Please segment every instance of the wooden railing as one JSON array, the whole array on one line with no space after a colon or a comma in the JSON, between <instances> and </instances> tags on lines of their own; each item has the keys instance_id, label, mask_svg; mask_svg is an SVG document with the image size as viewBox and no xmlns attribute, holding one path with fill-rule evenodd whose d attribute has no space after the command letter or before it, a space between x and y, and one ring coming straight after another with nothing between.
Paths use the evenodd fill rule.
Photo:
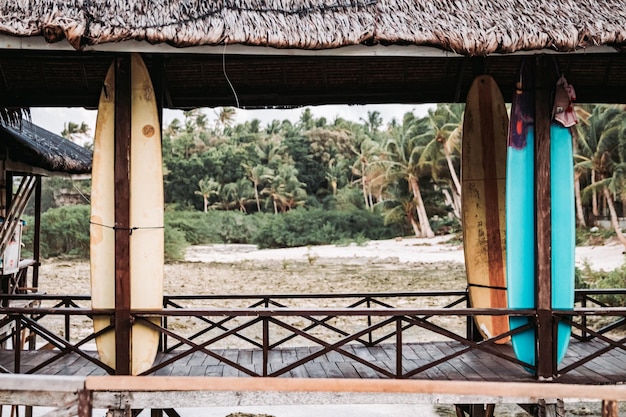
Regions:
<instances>
[{"instance_id":1,"label":"wooden railing","mask_svg":"<svg viewBox=\"0 0 626 417\"><path fill-rule=\"evenodd\" d=\"M196 352L202 352L245 374L256 376L280 376L331 352L350 358L386 378L409 378L427 371L440 364L472 351L480 351L533 370L534 366L523 362L497 348L496 342L528 327L520 328L487 340L477 340L472 317L479 315L513 315L529 317L533 327L536 312L532 310L482 309L468 308L466 291L292 295L221 296L217 295L171 296L164 297L164 308L156 311L132 311L133 321L153 328L162 334L161 350L169 354L165 360L144 373L151 374ZM13 347L25 329L30 331L57 353L26 372L30 373L45 372L45 368L66 355L73 353L79 355L108 372L113 371L87 351L99 334L114 330L112 326L97 334L77 335L71 320L87 320L94 315L114 315L112 310L91 310L89 296L59 296L40 294L0 295L0 300L37 301L42 306L24 308L0 307L0 327L10 322L14 323ZM604 345L594 354L556 370L555 375L563 375L614 349L626 350L626 341L619 329L626 317L626 308L607 307L598 297L624 295L626 290L579 290L576 297L580 305L573 310L553 312L553 323L563 320L572 323L575 338L582 341L599 340ZM458 343L461 348L408 370L402 354L402 346L420 335L427 332L429 336ZM216 347L221 343L260 351L263 358L261 369L252 369L232 358L221 356ZM355 354L347 347L355 344L368 347L390 344L397 346L393 362L386 367ZM271 356L278 348L298 344L316 347L310 353L280 367L271 367ZM441 306L424 308L396 307L416 304L425 297L440 301ZM51 331L45 324L46 319L62 320L62 335ZM21 372L21 349L15 349L14 369L0 369L0 372ZM341 301L348 307L319 308L313 305L328 303L336 305ZM190 329L176 326L182 320L196 322ZM208 307L214 305L244 304L241 308ZM147 319L155 317L162 317L162 326L158 326ZM207 305L197 307L185 305L198 303ZM449 323L451 318L457 318L455 326ZM459 327L459 318L466 323Z\"/></svg>"}]
</instances>

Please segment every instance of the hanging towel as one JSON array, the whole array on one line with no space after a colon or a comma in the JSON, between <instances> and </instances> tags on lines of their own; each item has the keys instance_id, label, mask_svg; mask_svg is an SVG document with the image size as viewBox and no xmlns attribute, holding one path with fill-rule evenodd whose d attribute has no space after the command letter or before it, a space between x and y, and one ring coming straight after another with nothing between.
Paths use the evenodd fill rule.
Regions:
<instances>
[{"instance_id":1,"label":"hanging towel","mask_svg":"<svg viewBox=\"0 0 626 417\"><path fill-rule=\"evenodd\" d=\"M576 100L576 94L573 86L568 83L563 75L557 81L552 115L553 119L565 127L571 127L578 123L578 120L572 102Z\"/></svg>"}]
</instances>

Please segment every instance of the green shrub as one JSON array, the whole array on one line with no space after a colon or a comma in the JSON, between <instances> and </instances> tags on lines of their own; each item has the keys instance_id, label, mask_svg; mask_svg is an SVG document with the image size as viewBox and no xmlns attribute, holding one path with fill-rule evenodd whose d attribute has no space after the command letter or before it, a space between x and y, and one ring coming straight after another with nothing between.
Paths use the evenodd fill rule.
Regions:
<instances>
[{"instance_id":1,"label":"green shrub","mask_svg":"<svg viewBox=\"0 0 626 417\"><path fill-rule=\"evenodd\" d=\"M576 288L618 289L622 288L626 288L626 264L620 267L611 271L593 271L588 264L585 264L582 269L577 269L576 280ZM626 305L626 295L602 295L597 297L598 300L610 306L622 306Z\"/></svg>"},{"instance_id":2,"label":"green shrub","mask_svg":"<svg viewBox=\"0 0 626 417\"><path fill-rule=\"evenodd\" d=\"M167 211L165 214L165 221L166 227L176 228L184 232L186 241L192 245L215 243L248 243L252 241L252 236L255 234L258 227L258 223L265 216L262 212L254 215L247 215L238 211L210 211L206 213L198 211Z\"/></svg>"},{"instance_id":3,"label":"green shrub","mask_svg":"<svg viewBox=\"0 0 626 417\"><path fill-rule=\"evenodd\" d=\"M165 262L175 262L184 260L185 250L189 245L185 238L185 232L173 227L165 227L165 243L164 248Z\"/></svg>"},{"instance_id":4,"label":"green shrub","mask_svg":"<svg viewBox=\"0 0 626 417\"><path fill-rule=\"evenodd\" d=\"M605 241L610 238L615 236L615 232L611 229L611 230L595 227L593 228L576 228L576 245L593 246L599 246L604 245Z\"/></svg>"},{"instance_id":5,"label":"green shrub","mask_svg":"<svg viewBox=\"0 0 626 417\"><path fill-rule=\"evenodd\" d=\"M299 208L280 215L272 216L267 216L259 227L258 233L254 236L253 240L259 247L266 248L292 247L325 244L340 243L345 244L346 240L356 240L361 241L391 238L398 235L398 228L385 226L381 216L366 210L328 211L320 208L310 209Z\"/></svg>"},{"instance_id":6,"label":"green shrub","mask_svg":"<svg viewBox=\"0 0 626 417\"><path fill-rule=\"evenodd\" d=\"M74 205L50 209L41 215L41 256L45 258L63 255L68 255L83 258L88 258L90 245L89 228L90 207L87 205Z\"/></svg>"}]
</instances>

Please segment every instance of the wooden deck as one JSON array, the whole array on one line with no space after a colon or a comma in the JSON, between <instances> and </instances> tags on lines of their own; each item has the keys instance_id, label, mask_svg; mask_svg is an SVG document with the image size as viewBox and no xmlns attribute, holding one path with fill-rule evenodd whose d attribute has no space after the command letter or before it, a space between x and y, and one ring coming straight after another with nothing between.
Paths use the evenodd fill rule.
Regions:
<instances>
[{"instance_id":1,"label":"wooden deck","mask_svg":"<svg viewBox=\"0 0 626 417\"><path fill-rule=\"evenodd\" d=\"M306 347L280 348L269 351L267 359L270 373L276 373L280 377L303 378L347 378L370 379L390 378L365 364L350 358L350 354L386 371L396 373L396 345L386 344L371 347L355 344L344 345L345 355L335 351L324 353L293 369L282 372L290 364L321 351L320 347ZM208 351L212 354L199 351L189 354L151 374L158 376L246 377L251 374L262 375L263 350L258 349L220 349ZM470 381L531 382L536 380L519 365L478 350L471 350L413 376L412 379ZM626 350L615 349L559 377L558 382L578 384L613 384L626 382ZM464 349L462 344L455 342L434 342L430 343L411 343L402 345L402 366L405 373ZM73 376L106 375L105 371L76 353L67 353L36 374ZM592 354L605 346L599 342L572 342L561 368ZM21 373L29 373L34 367L58 354L54 351L23 351L21 358ZM0 365L10 371L14 371L14 351L0 351ZM156 363L161 363L173 358L177 353L159 353ZM245 367L249 373L236 369L228 364L229 361ZM499 346L498 350L512 356L510 346ZM96 358L96 353L90 350L89 355Z\"/></svg>"}]
</instances>

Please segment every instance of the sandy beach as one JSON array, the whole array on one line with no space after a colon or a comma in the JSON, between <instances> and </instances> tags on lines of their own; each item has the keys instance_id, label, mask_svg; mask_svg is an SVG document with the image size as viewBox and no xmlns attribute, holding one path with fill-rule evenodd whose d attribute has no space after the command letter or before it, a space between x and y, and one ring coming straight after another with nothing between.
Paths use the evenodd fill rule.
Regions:
<instances>
[{"instance_id":1,"label":"sandy beach","mask_svg":"<svg viewBox=\"0 0 626 417\"><path fill-rule=\"evenodd\" d=\"M387 262L396 264L449 262L464 263L464 254L462 246L450 236L439 236L431 239L419 238L407 238L387 240L371 241L361 245L352 244L347 246L325 245L321 246L258 250L255 245L219 244L211 245L193 246L187 249L185 259L189 262L204 262L233 263L245 261L306 261L312 258L319 259L335 259L344 261L348 263L369 262ZM621 266L624 262L624 246L616 242L610 241L602 246L585 246L576 248L576 264L579 268L587 264L594 270L612 270Z\"/></svg>"}]
</instances>

